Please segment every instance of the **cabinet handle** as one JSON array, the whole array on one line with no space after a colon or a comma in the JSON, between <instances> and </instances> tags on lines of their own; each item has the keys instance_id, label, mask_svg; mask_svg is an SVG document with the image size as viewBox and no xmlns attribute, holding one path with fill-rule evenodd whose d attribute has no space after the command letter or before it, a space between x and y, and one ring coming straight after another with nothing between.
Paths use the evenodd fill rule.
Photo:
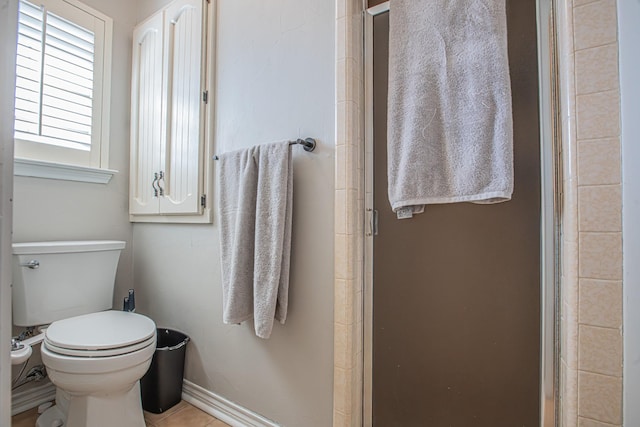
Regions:
<instances>
[{"instance_id":1,"label":"cabinet handle","mask_svg":"<svg viewBox=\"0 0 640 427\"><path fill-rule=\"evenodd\" d=\"M157 180L158 182L159 177L158 173L154 173L154 179L152 182L152 186L154 194L154 197L158 197L158 189L156 186Z\"/></svg>"},{"instance_id":2,"label":"cabinet handle","mask_svg":"<svg viewBox=\"0 0 640 427\"><path fill-rule=\"evenodd\" d=\"M163 180L164 180L164 172L162 171L159 172L159 177L157 183L159 191L159 195L162 196L164 196L164 190L162 186L160 181Z\"/></svg>"}]
</instances>

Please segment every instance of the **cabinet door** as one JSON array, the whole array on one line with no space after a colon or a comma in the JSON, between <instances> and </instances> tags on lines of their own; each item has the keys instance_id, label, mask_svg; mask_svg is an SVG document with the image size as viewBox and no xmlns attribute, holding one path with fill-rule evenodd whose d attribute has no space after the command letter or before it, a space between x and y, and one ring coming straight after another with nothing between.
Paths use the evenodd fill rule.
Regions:
<instances>
[{"instance_id":1,"label":"cabinet door","mask_svg":"<svg viewBox=\"0 0 640 427\"><path fill-rule=\"evenodd\" d=\"M162 148L161 159L163 176L162 185L164 196L160 198L160 214L201 214L200 196L202 192L201 168L202 169L204 103L203 98L203 82L205 73L203 69L203 0L179 0L173 2L165 9L164 20L165 35L164 40L164 103L166 110L166 125L163 129L165 143Z\"/></svg>"},{"instance_id":2,"label":"cabinet door","mask_svg":"<svg viewBox=\"0 0 640 427\"><path fill-rule=\"evenodd\" d=\"M159 13L150 18L135 29L133 35L132 95L131 122L130 197L130 214L157 214L159 209L159 202L157 182L154 175L160 172L161 143L163 124L162 98L163 20L163 15Z\"/></svg>"}]
</instances>

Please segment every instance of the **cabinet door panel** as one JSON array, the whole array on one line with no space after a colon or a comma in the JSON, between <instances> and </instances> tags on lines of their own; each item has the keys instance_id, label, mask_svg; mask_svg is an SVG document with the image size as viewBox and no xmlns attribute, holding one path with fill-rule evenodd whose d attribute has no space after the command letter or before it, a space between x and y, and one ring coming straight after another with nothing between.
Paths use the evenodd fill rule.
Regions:
<instances>
[{"instance_id":1,"label":"cabinet door panel","mask_svg":"<svg viewBox=\"0 0 640 427\"><path fill-rule=\"evenodd\" d=\"M154 173L159 173L160 155L159 143L161 138L163 116L162 105L162 75L163 23L162 14L158 13L134 30L132 88L131 135L130 214L150 214L157 213L159 208L159 198L155 195L154 180Z\"/></svg>"},{"instance_id":2,"label":"cabinet door panel","mask_svg":"<svg viewBox=\"0 0 640 427\"><path fill-rule=\"evenodd\" d=\"M203 9L202 0L186 0L173 3L165 10L165 48L166 56L164 64L166 118L166 143L163 148L162 161L164 176L163 184L164 196L160 200L160 211L164 214L201 214L200 198L201 190L201 168L203 103L202 96L202 79L204 75L202 58L203 46Z\"/></svg>"}]
</instances>

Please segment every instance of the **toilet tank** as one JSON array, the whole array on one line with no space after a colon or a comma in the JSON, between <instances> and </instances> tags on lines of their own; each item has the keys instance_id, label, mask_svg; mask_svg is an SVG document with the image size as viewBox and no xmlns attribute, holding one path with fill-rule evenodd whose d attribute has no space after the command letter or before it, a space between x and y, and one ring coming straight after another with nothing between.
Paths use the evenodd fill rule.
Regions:
<instances>
[{"instance_id":1,"label":"toilet tank","mask_svg":"<svg viewBox=\"0 0 640 427\"><path fill-rule=\"evenodd\" d=\"M13 323L19 326L31 326L47 324L57 320L84 314L111 309L116 270L121 250L125 247L125 241L59 241L55 242L13 243L13 285L12 289Z\"/></svg>"}]
</instances>

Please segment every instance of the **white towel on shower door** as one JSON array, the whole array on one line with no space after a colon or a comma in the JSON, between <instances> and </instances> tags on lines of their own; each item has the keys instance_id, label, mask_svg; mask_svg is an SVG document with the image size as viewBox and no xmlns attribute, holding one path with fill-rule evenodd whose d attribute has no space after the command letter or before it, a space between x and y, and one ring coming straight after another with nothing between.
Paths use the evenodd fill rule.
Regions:
<instances>
[{"instance_id":1,"label":"white towel on shower door","mask_svg":"<svg viewBox=\"0 0 640 427\"><path fill-rule=\"evenodd\" d=\"M238 324L254 316L254 327L256 335L262 338L269 338L275 318L283 324L287 316L291 241L292 209L292 190L293 186L291 154L288 142L282 142L257 146L220 155L218 165L220 235L223 302L223 322L227 324Z\"/></svg>"},{"instance_id":2,"label":"white towel on shower door","mask_svg":"<svg viewBox=\"0 0 640 427\"><path fill-rule=\"evenodd\" d=\"M505 0L390 0L389 87L388 110L388 170L390 203L399 218L422 212L425 204L461 202L492 203L510 200L513 189L513 145L510 80L508 65Z\"/></svg>"}]
</instances>

